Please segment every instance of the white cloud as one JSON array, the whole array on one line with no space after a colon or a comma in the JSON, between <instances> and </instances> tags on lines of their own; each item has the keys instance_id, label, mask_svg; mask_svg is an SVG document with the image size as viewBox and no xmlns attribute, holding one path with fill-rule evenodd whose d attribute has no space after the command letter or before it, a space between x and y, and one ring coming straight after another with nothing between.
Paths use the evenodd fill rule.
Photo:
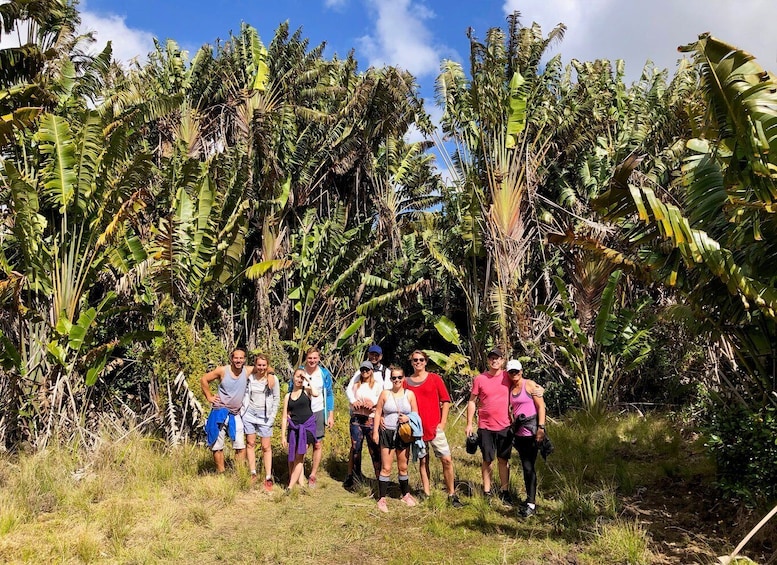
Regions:
<instances>
[{"instance_id":1,"label":"white cloud","mask_svg":"<svg viewBox=\"0 0 777 565\"><path fill-rule=\"evenodd\" d=\"M325 7L332 9L338 9L342 8L346 5L347 1L348 0L324 0L324 3Z\"/></svg>"},{"instance_id":2,"label":"white cloud","mask_svg":"<svg viewBox=\"0 0 777 565\"><path fill-rule=\"evenodd\" d=\"M95 31L96 42L92 48L92 52L101 52L108 41L112 41L113 58L125 64L136 58L140 63L144 62L148 53L154 49L153 34L147 31L128 27L125 21L125 17L115 14L99 15L87 9L86 3L82 3L80 16L82 21L79 33L90 31Z\"/></svg>"},{"instance_id":3,"label":"white cloud","mask_svg":"<svg viewBox=\"0 0 777 565\"><path fill-rule=\"evenodd\" d=\"M443 47L434 45L432 34L425 24L425 20L433 18L434 14L423 6L410 0L368 0L368 5L377 15L374 34L359 38L358 43L372 66L393 65L406 69L417 77L434 74L438 71Z\"/></svg>"},{"instance_id":4,"label":"white cloud","mask_svg":"<svg viewBox=\"0 0 777 565\"><path fill-rule=\"evenodd\" d=\"M565 23L568 28L564 41L554 51L560 51L565 62L573 58L588 60L600 58L625 60L628 78L636 79L646 61L650 60L658 67L673 70L682 54L677 52L678 46L694 42L701 33L705 32L754 54L765 69L777 68L777 36L771 32L769 25L777 18L777 4L771 0L740 0L733 2L726 0L654 0L649 3L611 0L505 0L503 5L506 15L520 9L522 24L527 25L536 20L546 33L559 22Z\"/></svg>"}]
</instances>

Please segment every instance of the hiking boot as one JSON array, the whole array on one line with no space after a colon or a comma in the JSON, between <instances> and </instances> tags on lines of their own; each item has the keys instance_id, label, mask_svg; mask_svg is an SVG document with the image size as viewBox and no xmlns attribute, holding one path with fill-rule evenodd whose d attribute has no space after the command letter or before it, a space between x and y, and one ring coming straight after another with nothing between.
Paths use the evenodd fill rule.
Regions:
<instances>
[{"instance_id":1,"label":"hiking boot","mask_svg":"<svg viewBox=\"0 0 777 565\"><path fill-rule=\"evenodd\" d=\"M348 489L350 489L354 487L355 482L354 478L352 474L349 474L343 483L343 488Z\"/></svg>"},{"instance_id":2,"label":"hiking boot","mask_svg":"<svg viewBox=\"0 0 777 565\"><path fill-rule=\"evenodd\" d=\"M465 505L461 502L456 494L451 494L453 495L449 495L448 500L450 505L454 508L461 508Z\"/></svg>"},{"instance_id":3,"label":"hiking boot","mask_svg":"<svg viewBox=\"0 0 777 565\"><path fill-rule=\"evenodd\" d=\"M417 501L408 491L401 499L407 506L412 507L417 506Z\"/></svg>"},{"instance_id":4,"label":"hiking boot","mask_svg":"<svg viewBox=\"0 0 777 565\"><path fill-rule=\"evenodd\" d=\"M264 491L268 493L272 492L272 489L274 485L272 478L269 478L264 480Z\"/></svg>"},{"instance_id":5,"label":"hiking boot","mask_svg":"<svg viewBox=\"0 0 777 565\"><path fill-rule=\"evenodd\" d=\"M378 500L377 505L378 510L384 513L388 513L388 509L387 502L385 497L383 497Z\"/></svg>"},{"instance_id":6,"label":"hiking boot","mask_svg":"<svg viewBox=\"0 0 777 565\"><path fill-rule=\"evenodd\" d=\"M535 513L535 508L530 507L528 504L524 506L518 512L519 516L526 518L533 516Z\"/></svg>"}]
</instances>

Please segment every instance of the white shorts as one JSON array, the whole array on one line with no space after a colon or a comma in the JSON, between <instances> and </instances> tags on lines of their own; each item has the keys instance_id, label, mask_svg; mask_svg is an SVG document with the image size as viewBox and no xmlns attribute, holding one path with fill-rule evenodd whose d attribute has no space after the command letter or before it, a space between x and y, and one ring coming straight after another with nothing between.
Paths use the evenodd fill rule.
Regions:
<instances>
[{"instance_id":1,"label":"white shorts","mask_svg":"<svg viewBox=\"0 0 777 565\"><path fill-rule=\"evenodd\" d=\"M269 420L259 418L254 420L247 418L244 421L244 429L246 434L255 434L262 438L267 437L272 437L273 433L273 422Z\"/></svg>"},{"instance_id":2,"label":"white shorts","mask_svg":"<svg viewBox=\"0 0 777 565\"><path fill-rule=\"evenodd\" d=\"M233 449L244 449L246 445L245 440L243 420L239 414L234 416L236 432L233 444ZM218 438L212 447L212 451L220 451L224 449L227 435L227 422L226 422L220 426L220 430Z\"/></svg>"},{"instance_id":3,"label":"white shorts","mask_svg":"<svg viewBox=\"0 0 777 565\"><path fill-rule=\"evenodd\" d=\"M447 438L443 430L438 429L435 438L427 442L427 454L430 446L431 448L437 458L447 457L451 456L451 452Z\"/></svg>"}]
</instances>

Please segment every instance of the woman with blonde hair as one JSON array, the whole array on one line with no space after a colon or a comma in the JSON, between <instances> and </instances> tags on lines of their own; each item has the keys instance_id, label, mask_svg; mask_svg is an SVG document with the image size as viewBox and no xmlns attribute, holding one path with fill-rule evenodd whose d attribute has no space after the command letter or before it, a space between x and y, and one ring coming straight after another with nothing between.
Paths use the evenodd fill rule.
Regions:
<instances>
[{"instance_id":1,"label":"woman with blonde hair","mask_svg":"<svg viewBox=\"0 0 777 565\"><path fill-rule=\"evenodd\" d=\"M273 486L272 469L272 442L273 428L279 405L280 397L280 389L278 380L269 364L269 358L261 353L256 355L253 369L249 375L244 406L243 419L246 436L247 458L251 475L252 482L256 482L257 470L255 449L257 434L261 439L261 446L265 473L264 488L266 492L270 492Z\"/></svg>"},{"instance_id":2,"label":"woman with blonde hair","mask_svg":"<svg viewBox=\"0 0 777 565\"><path fill-rule=\"evenodd\" d=\"M374 418L376 405L383 390L383 383L375 380L373 364L369 361L364 361L359 368L359 379L350 386L346 393L350 401L351 415L350 423L351 453L349 459L348 477L343 485L347 488L353 486L354 481L363 481L361 458L363 442L366 439L376 478L378 478L380 469L380 449L377 443L373 441Z\"/></svg>"}]
</instances>

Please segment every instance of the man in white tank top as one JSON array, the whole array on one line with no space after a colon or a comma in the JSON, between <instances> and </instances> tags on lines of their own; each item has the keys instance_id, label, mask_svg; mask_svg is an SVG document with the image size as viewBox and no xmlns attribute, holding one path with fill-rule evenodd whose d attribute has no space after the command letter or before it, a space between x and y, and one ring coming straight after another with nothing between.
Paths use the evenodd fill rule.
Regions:
<instances>
[{"instance_id":1,"label":"man in white tank top","mask_svg":"<svg viewBox=\"0 0 777 565\"><path fill-rule=\"evenodd\" d=\"M230 420L234 421L235 436L233 440L236 461L242 464L245 460L245 439L242 419L240 415L247 386L247 375L253 369L245 367L246 353L242 348L235 348L230 357L230 365L218 367L207 373L201 379L201 385L204 395L212 407L212 413L227 411L226 419L219 426L218 436L215 442L211 446L217 471L221 473L225 471L224 448ZM217 394L213 394L209 383L218 379L219 383ZM206 428L211 425L210 418Z\"/></svg>"}]
</instances>

